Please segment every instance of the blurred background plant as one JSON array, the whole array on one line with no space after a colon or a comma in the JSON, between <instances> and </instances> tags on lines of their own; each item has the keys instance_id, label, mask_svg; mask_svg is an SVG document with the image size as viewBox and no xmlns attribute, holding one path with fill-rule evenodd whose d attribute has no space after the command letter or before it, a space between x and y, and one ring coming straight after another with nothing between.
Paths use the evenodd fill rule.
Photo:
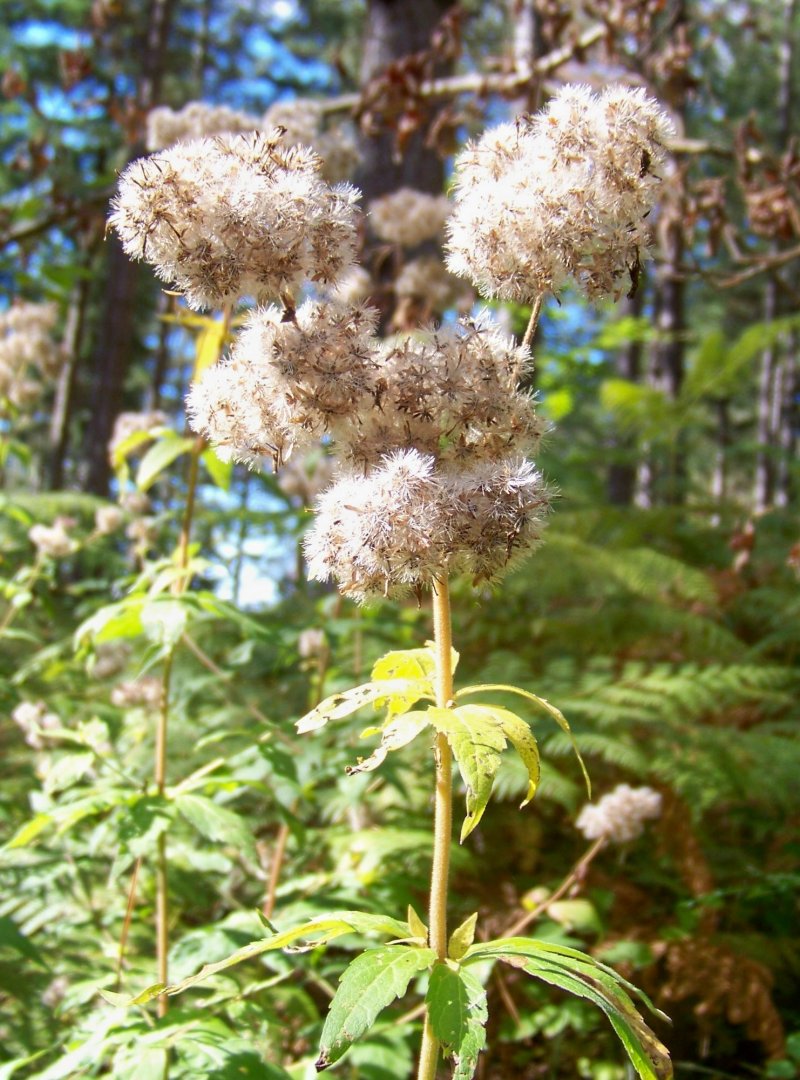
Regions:
<instances>
[{"instance_id":1,"label":"blurred background plant","mask_svg":"<svg viewBox=\"0 0 800 1080\"><path fill-rule=\"evenodd\" d=\"M3 3L0 270L9 303L0 316L2 623L0 934L0 1076L229 1077L312 1077L320 1028L339 975L359 942L355 936L290 957L268 953L178 998L166 1017L113 1008L96 990L134 992L154 981L155 849L169 830L171 978L182 978L263 934L259 909L280 929L332 907L422 911L430 859L430 749L422 743L375 774L345 776L359 751L363 717L298 741L293 721L323 696L363 680L383 651L418 645L431 632L415 601L360 608L305 580L301 542L313 496L330 481L324 446L271 477L223 461L186 434L182 403L189 380L225 348L225 320L190 312L102 236L116 172L146 148L192 134L282 125L325 158L330 179L354 178L376 209L366 220L361 270L347 282L348 299L371 299L387 332L469 310L474 299L446 273L438 249L450 155L488 122L537 107L563 81L644 85L668 105L677 130L652 253L623 308L589 312L576 295L545 305L533 349L540 410L556 425L537 462L560 492L543 549L506 580L494 609L466 580L454 586L464 678L515 684L558 702L572 724L600 797L622 782L659 792L662 812L644 837L594 853L574 825L585 800L565 736L540 727L544 781L533 807L517 813L527 777L511 758L500 767L499 804L454 856L453 925L480 904L480 924L495 935L527 916L531 935L583 948L634 977L672 1018L667 1040L680 1077L797 1076L800 982L797 704L799 632L797 265L800 230L796 128L798 11L796 2L496 3L274 1ZM481 1078L626 1077L612 1031L589 1007L506 973L491 976L491 1048L479 1064ZM410 1075L422 1019L416 1010L392 1013L340 1063L340 1075L378 1080ZM163 797L151 786L153 747L165 656L172 655L168 776ZM198 459L198 492L188 556L192 589L175 594L176 558L193 457ZM503 304L496 318L521 335L530 310ZM398 227L411 205L417 229Z\"/></svg>"}]
</instances>

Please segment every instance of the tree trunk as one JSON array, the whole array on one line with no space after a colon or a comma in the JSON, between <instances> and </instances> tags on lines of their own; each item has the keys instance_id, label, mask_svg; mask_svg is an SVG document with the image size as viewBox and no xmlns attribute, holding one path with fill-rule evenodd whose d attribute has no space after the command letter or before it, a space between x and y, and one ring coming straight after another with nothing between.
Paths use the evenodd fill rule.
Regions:
<instances>
[{"instance_id":1,"label":"tree trunk","mask_svg":"<svg viewBox=\"0 0 800 1080\"><path fill-rule=\"evenodd\" d=\"M779 454L776 473L775 492L775 505L784 509L794 500L791 481L791 466L797 460L798 424L798 400L800 400L800 366L798 362L798 338L796 332L789 335L786 353L781 369L777 439Z\"/></svg>"},{"instance_id":2,"label":"tree trunk","mask_svg":"<svg viewBox=\"0 0 800 1080\"><path fill-rule=\"evenodd\" d=\"M90 287L89 275L80 278L74 289L66 320L63 343L66 359L58 378L49 431L49 457L47 473L47 484L52 491L64 487L65 461L69 439L69 430L76 373L83 344ZM82 271L92 266L92 252L78 264Z\"/></svg>"},{"instance_id":3,"label":"tree trunk","mask_svg":"<svg viewBox=\"0 0 800 1080\"><path fill-rule=\"evenodd\" d=\"M431 34L439 20L452 6L451 0L369 0L367 14L360 79L362 88L379 75L394 61L430 46ZM405 186L428 192L441 193L444 181L443 162L435 151L425 146L425 130L418 130L409 138L401 157L395 153L395 136L391 131L375 136L360 136L361 163L354 183L363 190L365 202Z\"/></svg>"},{"instance_id":4,"label":"tree trunk","mask_svg":"<svg viewBox=\"0 0 800 1080\"><path fill-rule=\"evenodd\" d=\"M610 442L611 463L609 467L607 479L607 496L611 505L620 506L630 506L633 501L636 487L637 471L633 457L636 446L636 438L628 435L612 434ZM615 360L616 374L621 378L637 383L641 377L642 359L642 342L635 337L626 346L618 351ZM642 314L642 294L638 291L634 297L626 300L619 305L621 318L638 317Z\"/></svg>"},{"instance_id":5,"label":"tree trunk","mask_svg":"<svg viewBox=\"0 0 800 1080\"><path fill-rule=\"evenodd\" d=\"M775 403L781 396L776 383L778 368L778 344L773 341L764 350L761 357L758 385L757 420L757 450L753 499L755 513L763 513L772 505L775 494L777 435L780 424L775 422ZM796 44L794 30L798 8L798 0L784 0L783 33L779 42L779 84L777 108L777 152L785 151L792 132L794 71L796 56ZM763 310L765 323L774 320L780 313L778 278L771 274L766 280ZM772 245L773 252L779 251L775 241Z\"/></svg>"},{"instance_id":6,"label":"tree trunk","mask_svg":"<svg viewBox=\"0 0 800 1080\"><path fill-rule=\"evenodd\" d=\"M94 350L94 381L92 389L90 422L87 434L89 453L88 473L86 485L94 494L107 495L111 472L107 449L115 418L121 410L122 391L133 353L133 329L139 268L124 254L116 237L109 236L105 299ZM143 66L137 92L137 105L144 114L158 102L165 60L165 51L170 28L177 4L172 0L151 0L142 45ZM133 148L132 159L141 155L145 147L141 145Z\"/></svg>"},{"instance_id":7,"label":"tree trunk","mask_svg":"<svg viewBox=\"0 0 800 1080\"><path fill-rule=\"evenodd\" d=\"M731 442L730 413L730 402L726 399L720 399L714 403L717 419L717 436L715 458L711 484L711 497L716 509L711 518L711 525L718 526L721 522L721 511L727 499L728 449Z\"/></svg>"}]
</instances>

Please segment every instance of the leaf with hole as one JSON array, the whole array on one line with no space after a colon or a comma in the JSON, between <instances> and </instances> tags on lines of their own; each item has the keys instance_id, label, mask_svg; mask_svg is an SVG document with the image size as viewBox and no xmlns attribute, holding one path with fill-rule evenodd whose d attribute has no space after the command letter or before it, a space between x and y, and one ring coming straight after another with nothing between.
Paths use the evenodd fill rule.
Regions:
<instances>
[{"instance_id":1,"label":"leaf with hole","mask_svg":"<svg viewBox=\"0 0 800 1080\"><path fill-rule=\"evenodd\" d=\"M367 759L359 759L358 764L345 768L348 774L371 771L378 767L386 758L390 752L401 748L409 744L426 728L430 725L430 721L426 713L409 712L396 717L383 728L381 742Z\"/></svg>"},{"instance_id":2,"label":"leaf with hole","mask_svg":"<svg viewBox=\"0 0 800 1080\"><path fill-rule=\"evenodd\" d=\"M370 682L330 696L299 720L296 725L298 733L302 734L321 729L330 721L350 715L366 705L372 703L383 702L392 710L392 701L397 703L393 710L397 714L408 710L399 706L410 701L412 704L422 698L432 698L432 692L427 682L413 679L396 679L379 682Z\"/></svg>"}]
</instances>

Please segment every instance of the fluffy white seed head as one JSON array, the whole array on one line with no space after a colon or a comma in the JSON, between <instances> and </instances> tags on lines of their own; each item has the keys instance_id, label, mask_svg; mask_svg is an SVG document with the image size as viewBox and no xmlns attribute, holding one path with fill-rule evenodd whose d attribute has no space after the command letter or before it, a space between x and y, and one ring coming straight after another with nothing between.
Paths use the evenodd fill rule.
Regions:
<instances>
[{"instance_id":1,"label":"fluffy white seed head","mask_svg":"<svg viewBox=\"0 0 800 1080\"><path fill-rule=\"evenodd\" d=\"M34 702L24 701L18 704L12 712L11 717L23 733L26 743L35 750L43 750L47 744L45 733L62 727L60 716L49 710L47 704L43 701Z\"/></svg>"},{"instance_id":2,"label":"fluffy white seed head","mask_svg":"<svg viewBox=\"0 0 800 1080\"><path fill-rule=\"evenodd\" d=\"M433 579L466 571L477 581L495 579L517 555L532 549L540 540L548 503L547 491L532 464L524 459L502 459L470 471L451 473L437 469L434 457L412 449L394 451L366 476L353 473L340 478L318 501L316 522L304 541L310 577L317 580L336 579L341 590L359 600L377 595L396 596L428 587Z\"/></svg>"},{"instance_id":3,"label":"fluffy white seed head","mask_svg":"<svg viewBox=\"0 0 800 1080\"><path fill-rule=\"evenodd\" d=\"M378 239L412 249L427 240L432 240L439 236L453 208L452 204L446 196L438 196L404 187L372 201L369 205L369 220L372 230Z\"/></svg>"},{"instance_id":4,"label":"fluffy white seed head","mask_svg":"<svg viewBox=\"0 0 800 1080\"><path fill-rule=\"evenodd\" d=\"M113 505L98 507L95 513L95 528L97 532L103 535L109 535L121 528L125 521L125 517L121 508Z\"/></svg>"},{"instance_id":5,"label":"fluffy white seed head","mask_svg":"<svg viewBox=\"0 0 800 1080\"><path fill-rule=\"evenodd\" d=\"M378 313L361 305L307 301L290 317L276 308L257 309L250 317L229 358L209 369L187 398L187 408L193 428L234 458L251 463L270 455L277 466L287 459L295 447L306 445L325 432L334 419L350 418L374 395L372 341Z\"/></svg>"},{"instance_id":6,"label":"fluffy white seed head","mask_svg":"<svg viewBox=\"0 0 800 1080\"><path fill-rule=\"evenodd\" d=\"M324 284L337 280L352 264L356 242L356 190L345 184L330 187L320 176L321 161L312 150L284 146L280 130L268 134L234 135L183 143L132 163L121 176L109 224L116 229L128 255L151 263L160 277L182 291L191 307L224 306L248 295L260 300L274 299L310 280Z\"/></svg>"},{"instance_id":7,"label":"fluffy white seed head","mask_svg":"<svg viewBox=\"0 0 800 1080\"><path fill-rule=\"evenodd\" d=\"M540 294L558 291L571 277L589 298L618 297L629 290L647 253L648 235L645 219L657 196L665 143L673 126L654 101L642 91L613 86L598 97L587 88L567 86L538 115L493 129L465 150L455 164L456 208L448 223L448 265L454 273L468 277L484 295L529 303Z\"/></svg>"},{"instance_id":8,"label":"fluffy white seed head","mask_svg":"<svg viewBox=\"0 0 800 1080\"><path fill-rule=\"evenodd\" d=\"M222 106L216 106L194 100L177 111L167 106L158 106L148 113L146 131L146 149L151 152L161 150L179 143L218 135L251 132L261 127L259 118Z\"/></svg>"},{"instance_id":9,"label":"fluffy white seed head","mask_svg":"<svg viewBox=\"0 0 800 1080\"><path fill-rule=\"evenodd\" d=\"M576 822L576 827L587 839L594 840L603 837L614 843L623 843L635 839L643 833L645 821L659 817L661 812L661 794L648 787L634 788L626 784L620 784L611 792L600 799L598 803L584 806Z\"/></svg>"},{"instance_id":10,"label":"fluffy white seed head","mask_svg":"<svg viewBox=\"0 0 800 1080\"><path fill-rule=\"evenodd\" d=\"M484 315L433 330L421 331L384 342L377 356L376 393L354 422L330 424L342 456L356 466L369 466L400 446L432 455L437 462L466 465L510 453L525 454L534 449L542 432L542 423L536 418L529 394L516 389L526 362L526 355Z\"/></svg>"},{"instance_id":11,"label":"fluffy white seed head","mask_svg":"<svg viewBox=\"0 0 800 1080\"><path fill-rule=\"evenodd\" d=\"M51 335L57 319L58 309L55 303L20 302L0 313L0 398L6 398L18 408L23 409L36 404L41 398L47 387L47 383L59 373L66 359L66 354L63 348L53 340Z\"/></svg>"},{"instance_id":12,"label":"fluffy white seed head","mask_svg":"<svg viewBox=\"0 0 800 1080\"><path fill-rule=\"evenodd\" d=\"M54 558L66 557L76 549L77 544L66 530L75 523L70 519L58 517L51 525L37 524L31 527L27 535L37 550L37 554Z\"/></svg>"},{"instance_id":13,"label":"fluffy white seed head","mask_svg":"<svg viewBox=\"0 0 800 1080\"><path fill-rule=\"evenodd\" d=\"M322 175L330 183L349 179L356 170L359 160L359 153L354 125L348 120L338 120L325 128L321 102L306 98L296 98L289 101L275 102L262 117L261 125L266 131L281 126L285 131L285 144L310 146L317 153L322 161Z\"/></svg>"},{"instance_id":14,"label":"fluffy white seed head","mask_svg":"<svg viewBox=\"0 0 800 1080\"><path fill-rule=\"evenodd\" d=\"M470 291L461 280L449 272L441 259L435 255L422 255L404 264L394 282L394 290L397 298L413 300L423 305L430 314L441 314L458 302L460 298Z\"/></svg>"},{"instance_id":15,"label":"fluffy white seed head","mask_svg":"<svg viewBox=\"0 0 800 1080\"><path fill-rule=\"evenodd\" d=\"M118 414L115 420L108 446L109 457L114 465L117 454L133 435L154 435L157 430L168 425L168 416L162 411L156 410L148 411L128 411ZM137 443L137 450L146 444L144 438L141 443Z\"/></svg>"}]
</instances>

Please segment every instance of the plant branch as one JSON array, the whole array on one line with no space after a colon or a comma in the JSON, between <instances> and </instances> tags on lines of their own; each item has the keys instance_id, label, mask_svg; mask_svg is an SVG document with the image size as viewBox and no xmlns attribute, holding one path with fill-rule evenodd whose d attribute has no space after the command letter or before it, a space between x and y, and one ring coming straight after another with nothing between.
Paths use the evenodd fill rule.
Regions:
<instances>
[{"instance_id":1,"label":"plant branch","mask_svg":"<svg viewBox=\"0 0 800 1080\"><path fill-rule=\"evenodd\" d=\"M533 80L551 73L575 56L600 40L607 32L603 25L597 24L588 29L576 39L542 57L526 70L486 75L478 73L471 73L433 79L422 83L415 92L419 98L430 101L443 100L463 94L472 93L482 95L494 94L513 95ZM361 95L354 93L329 100L321 105L322 114L328 116L357 109L362 100Z\"/></svg>"},{"instance_id":2,"label":"plant branch","mask_svg":"<svg viewBox=\"0 0 800 1080\"><path fill-rule=\"evenodd\" d=\"M602 850L606 843L606 837L600 836L590 847L578 861L556 890L543 901L502 932L501 937L515 937L522 933L527 927L570 890L574 884L582 880L589 866L598 853Z\"/></svg>"},{"instance_id":3,"label":"plant branch","mask_svg":"<svg viewBox=\"0 0 800 1080\"><path fill-rule=\"evenodd\" d=\"M540 292L537 296L533 304L528 324L521 343L522 350L529 351L535 334L544 299L544 294Z\"/></svg>"}]
</instances>

